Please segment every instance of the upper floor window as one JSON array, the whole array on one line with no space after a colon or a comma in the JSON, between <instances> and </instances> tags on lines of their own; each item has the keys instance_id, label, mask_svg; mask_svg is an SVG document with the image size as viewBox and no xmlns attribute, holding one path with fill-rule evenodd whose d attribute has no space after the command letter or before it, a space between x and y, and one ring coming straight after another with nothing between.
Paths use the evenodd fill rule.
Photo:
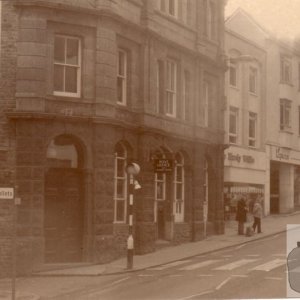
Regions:
<instances>
[{"instance_id":1,"label":"upper floor window","mask_svg":"<svg viewBox=\"0 0 300 300\"><path fill-rule=\"evenodd\" d=\"M183 91L183 99L182 103L183 107L183 119L187 121L188 119L189 121L190 110L191 94L191 80L190 73L187 71L184 72Z\"/></svg>"},{"instance_id":2,"label":"upper floor window","mask_svg":"<svg viewBox=\"0 0 300 300\"><path fill-rule=\"evenodd\" d=\"M257 92L257 69L252 67L250 67L249 72L249 92L252 93L256 94Z\"/></svg>"},{"instance_id":3,"label":"upper floor window","mask_svg":"<svg viewBox=\"0 0 300 300\"><path fill-rule=\"evenodd\" d=\"M126 220L127 195L127 176L125 168L127 161L127 153L126 149L122 143L118 143L115 148L115 157L114 180L114 200L115 204L114 217L115 222L125 222Z\"/></svg>"},{"instance_id":4,"label":"upper floor window","mask_svg":"<svg viewBox=\"0 0 300 300\"><path fill-rule=\"evenodd\" d=\"M174 202L174 207L173 205L174 212L175 222L183 222L184 220L184 160L183 156L179 153L177 153L175 157L175 162L176 164L174 170L174 195L175 193Z\"/></svg>"},{"instance_id":5,"label":"upper floor window","mask_svg":"<svg viewBox=\"0 0 300 300\"><path fill-rule=\"evenodd\" d=\"M238 138L238 109L234 107L230 107L229 116L229 143L236 144L237 144Z\"/></svg>"},{"instance_id":6,"label":"upper floor window","mask_svg":"<svg viewBox=\"0 0 300 300\"><path fill-rule=\"evenodd\" d=\"M257 132L257 114L255 113L249 112L249 130L248 141L248 145L251 147L256 147L256 142L257 136L256 138Z\"/></svg>"},{"instance_id":7,"label":"upper floor window","mask_svg":"<svg viewBox=\"0 0 300 300\"><path fill-rule=\"evenodd\" d=\"M163 61L158 60L157 64L157 68L156 87L156 113L159 113L163 111L162 107L163 103L163 90L164 74Z\"/></svg>"},{"instance_id":8,"label":"upper floor window","mask_svg":"<svg viewBox=\"0 0 300 300\"><path fill-rule=\"evenodd\" d=\"M126 105L127 103L127 55L126 51L119 49L118 51L118 55L117 74L117 103L122 105Z\"/></svg>"},{"instance_id":9,"label":"upper floor window","mask_svg":"<svg viewBox=\"0 0 300 300\"><path fill-rule=\"evenodd\" d=\"M217 7L214 1L210 0L207 0L206 3L206 17L207 15L206 22L206 31L205 29L206 35L209 39L216 40L217 36L218 17L217 16Z\"/></svg>"},{"instance_id":10,"label":"upper floor window","mask_svg":"<svg viewBox=\"0 0 300 300\"><path fill-rule=\"evenodd\" d=\"M206 127L208 126L209 120L209 113L210 91L210 87L208 82L206 81L204 81L203 86L203 126Z\"/></svg>"},{"instance_id":11,"label":"upper floor window","mask_svg":"<svg viewBox=\"0 0 300 300\"><path fill-rule=\"evenodd\" d=\"M169 15L177 18L178 16L178 0L160 0L160 10L165 12Z\"/></svg>"},{"instance_id":12,"label":"upper floor window","mask_svg":"<svg viewBox=\"0 0 300 300\"><path fill-rule=\"evenodd\" d=\"M173 117L176 117L176 105L177 99L176 101L177 95L177 91L176 87L177 83L177 66L176 62L171 60L167 60L167 72L166 93L166 115Z\"/></svg>"},{"instance_id":13,"label":"upper floor window","mask_svg":"<svg viewBox=\"0 0 300 300\"><path fill-rule=\"evenodd\" d=\"M237 65L234 63L230 63L229 70L229 82L230 86L238 87L237 86Z\"/></svg>"},{"instance_id":14,"label":"upper floor window","mask_svg":"<svg viewBox=\"0 0 300 300\"><path fill-rule=\"evenodd\" d=\"M300 137L300 106L298 106L298 134Z\"/></svg>"},{"instance_id":15,"label":"upper floor window","mask_svg":"<svg viewBox=\"0 0 300 300\"><path fill-rule=\"evenodd\" d=\"M298 63L298 91L300 91L300 63Z\"/></svg>"},{"instance_id":16,"label":"upper floor window","mask_svg":"<svg viewBox=\"0 0 300 300\"><path fill-rule=\"evenodd\" d=\"M281 55L280 60L280 78L282 83L286 83L291 84L292 82L292 67L291 60L287 57L283 55Z\"/></svg>"},{"instance_id":17,"label":"upper floor window","mask_svg":"<svg viewBox=\"0 0 300 300\"><path fill-rule=\"evenodd\" d=\"M55 35L54 42L54 95L74 97L80 97L81 87L81 40L76 37L61 35Z\"/></svg>"},{"instance_id":18,"label":"upper floor window","mask_svg":"<svg viewBox=\"0 0 300 300\"><path fill-rule=\"evenodd\" d=\"M280 130L286 130L291 128L291 101L287 99L280 99Z\"/></svg>"}]
</instances>

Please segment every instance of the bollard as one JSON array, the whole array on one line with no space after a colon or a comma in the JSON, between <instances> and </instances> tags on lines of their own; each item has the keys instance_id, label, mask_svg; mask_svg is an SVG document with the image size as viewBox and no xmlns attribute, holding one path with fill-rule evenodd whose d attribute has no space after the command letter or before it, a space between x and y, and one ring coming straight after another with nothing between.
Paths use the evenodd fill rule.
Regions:
<instances>
[{"instance_id":1,"label":"bollard","mask_svg":"<svg viewBox=\"0 0 300 300\"><path fill-rule=\"evenodd\" d=\"M133 267L133 259L134 243L133 236L131 235L130 234L127 240L127 269L132 269Z\"/></svg>"}]
</instances>

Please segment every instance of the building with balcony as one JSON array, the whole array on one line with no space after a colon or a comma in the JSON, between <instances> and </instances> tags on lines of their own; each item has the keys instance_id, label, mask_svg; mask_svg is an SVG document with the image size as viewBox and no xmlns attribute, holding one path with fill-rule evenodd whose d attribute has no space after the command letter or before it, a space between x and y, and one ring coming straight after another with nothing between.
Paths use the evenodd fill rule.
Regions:
<instances>
[{"instance_id":1,"label":"building with balcony","mask_svg":"<svg viewBox=\"0 0 300 300\"><path fill-rule=\"evenodd\" d=\"M239 9L226 20L226 33L225 42L226 52L229 58L229 70L227 74L226 88L227 104L226 120L227 136L226 141L231 146L226 150L225 167L225 194L232 198L245 193L251 198L255 198L260 193L264 193L264 211L266 215L274 213L284 213L292 211L299 206L299 194L300 188L299 173L300 155L299 132L299 77L300 53L295 44L286 40L275 38L273 34L265 29L243 10Z\"/></svg>"},{"instance_id":2,"label":"building with balcony","mask_svg":"<svg viewBox=\"0 0 300 300\"><path fill-rule=\"evenodd\" d=\"M220 234L224 232L223 211L223 145L224 137L223 120L224 98L224 2L217 0L186 1L170 0L76 0L14 0L1 2L0 95L1 106L0 175L2 187L15 186L17 196L21 198L21 204L17 208L17 268L20 273L39 269L48 263L106 262L125 254L128 231L128 178L125 168L128 162L135 161L142 167L137 179L142 187L134 195L134 230L135 252L141 254L154 251L160 243L177 244L203 238L204 205L208 207L207 222L207 234ZM13 206L11 200L3 199L0 204L0 242L2 246L0 261L1 276L9 273L11 259L12 214ZM174 166L166 172L159 172L153 164L159 159L169 162Z\"/></svg>"}]
</instances>

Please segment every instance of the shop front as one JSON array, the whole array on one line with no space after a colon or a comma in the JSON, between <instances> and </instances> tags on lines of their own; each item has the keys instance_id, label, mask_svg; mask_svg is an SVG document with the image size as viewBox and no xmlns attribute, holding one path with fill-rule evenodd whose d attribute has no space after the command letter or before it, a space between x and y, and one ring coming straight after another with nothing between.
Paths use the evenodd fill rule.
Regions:
<instances>
[{"instance_id":1,"label":"shop front","mask_svg":"<svg viewBox=\"0 0 300 300\"><path fill-rule=\"evenodd\" d=\"M224 201L225 219L233 219L236 209L237 201L243 197L246 201L250 212L255 201L259 196L263 201L262 206L265 208L265 203L267 199L265 201L266 187L266 159L265 152L240 148L232 146L225 151L224 172Z\"/></svg>"},{"instance_id":2,"label":"shop front","mask_svg":"<svg viewBox=\"0 0 300 300\"><path fill-rule=\"evenodd\" d=\"M289 148L276 146L272 145L268 145L268 153L270 153L270 213L287 213L292 211L300 206L300 152L293 150Z\"/></svg>"}]
</instances>

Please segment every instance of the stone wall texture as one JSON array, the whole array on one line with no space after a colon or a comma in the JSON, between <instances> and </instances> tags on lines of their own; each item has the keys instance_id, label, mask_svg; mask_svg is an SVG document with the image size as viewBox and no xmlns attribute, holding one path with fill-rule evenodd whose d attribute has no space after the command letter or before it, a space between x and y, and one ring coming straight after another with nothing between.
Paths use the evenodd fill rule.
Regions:
<instances>
[{"instance_id":1,"label":"stone wall texture","mask_svg":"<svg viewBox=\"0 0 300 300\"><path fill-rule=\"evenodd\" d=\"M141 173L137 176L142 188L135 193L134 214L134 226L135 254L154 252L157 246L158 230L155 207L153 155L159 150L172 160L179 151L184 156L185 168L184 221L176 224L171 207L174 200L174 173L167 174L167 198L165 202L165 216L168 224L166 240L170 245L203 239L204 166L209 162L209 184L214 188L209 190L208 234L224 233L222 193L223 153L222 109L224 104L222 51L223 39L223 1L216 1L219 17L219 39L211 44L203 34L204 19L202 13L203 1L193 1L188 22L181 10L177 21L157 9L156 0L143 1L139 0L54 0L12 0L2 2L1 18L0 85L0 186L16 186L22 204L16 207L17 269L19 274L25 274L43 268L45 264L45 178L50 167L46 154L51 141L57 137L67 136L76 142L81 163L79 168L83 175L82 184L84 202L83 207L82 262L104 263L126 254L126 245L128 234L128 222L119 223L114 220L115 210L115 146L120 141L127 147L128 161L133 160L141 165ZM81 41L81 92L79 97L60 96L54 95L54 70L53 62L54 38L56 34L78 37ZM175 118L166 115L164 101L158 104L157 83L157 62L161 62L166 76L166 63L170 58L177 62L177 114ZM13 222L13 202L8 200L0 201L0 277L7 277L11 273ZM117 92L118 49L126 51L128 59L127 68L127 102L124 106L117 104ZM203 110L203 80L213 81L214 91L211 103L209 126L205 127L199 115ZM185 120L183 114L183 76L187 70L191 76L189 114Z\"/></svg>"}]
</instances>

